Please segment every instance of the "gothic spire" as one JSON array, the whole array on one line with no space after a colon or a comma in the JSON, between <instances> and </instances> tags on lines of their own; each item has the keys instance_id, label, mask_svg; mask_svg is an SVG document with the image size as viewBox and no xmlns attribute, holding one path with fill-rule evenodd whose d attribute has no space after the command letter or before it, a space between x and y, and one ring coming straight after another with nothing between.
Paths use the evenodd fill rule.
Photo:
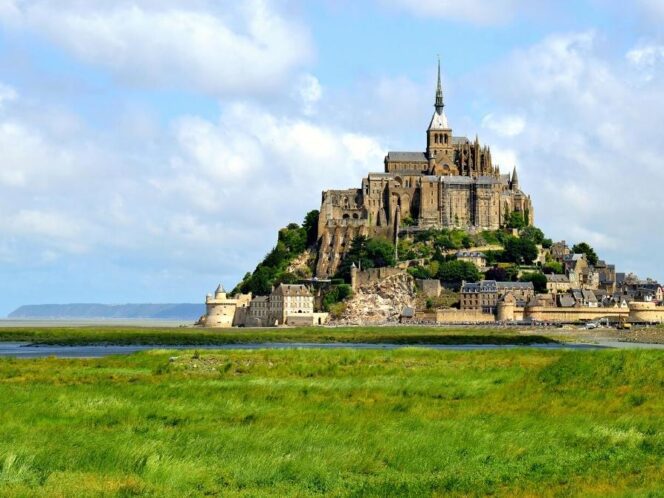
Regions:
<instances>
[{"instance_id":1,"label":"gothic spire","mask_svg":"<svg viewBox=\"0 0 664 498\"><path fill-rule=\"evenodd\" d=\"M436 111L439 115L443 112L444 104L442 86L441 82L440 61L440 56L438 59L438 75L436 95L435 104Z\"/></svg>"},{"instance_id":2,"label":"gothic spire","mask_svg":"<svg viewBox=\"0 0 664 498\"><path fill-rule=\"evenodd\" d=\"M511 179L511 184L512 190L515 190L519 188L519 183L516 166L514 166L514 168Z\"/></svg>"}]
</instances>

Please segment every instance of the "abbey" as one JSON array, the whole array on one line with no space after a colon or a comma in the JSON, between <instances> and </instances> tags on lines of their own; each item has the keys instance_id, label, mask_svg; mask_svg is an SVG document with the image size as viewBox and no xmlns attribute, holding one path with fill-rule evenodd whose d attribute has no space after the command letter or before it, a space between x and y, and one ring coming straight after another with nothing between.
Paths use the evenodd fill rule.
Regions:
<instances>
[{"instance_id":1,"label":"abbey","mask_svg":"<svg viewBox=\"0 0 664 498\"><path fill-rule=\"evenodd\" d=\"M460 228L470 230L494 230L505 227L512 212L521 213L528 224L532 224L534 214L530 198L520 190L516 167L512 174L501 174L498 166L493 164L490 148L481 146L477 137L472 141L465 137L454 136L445 114L439 62L434 114L427 130L427 146L425 152L389 152L384 161L384 173L369 173L359 189L323 191L318 230L320 247L315 275L322 277L333 276L355 236L381 236L395 240L400 230L407 225L413 229L444 228Z\"/></svg>"}]
</instances>

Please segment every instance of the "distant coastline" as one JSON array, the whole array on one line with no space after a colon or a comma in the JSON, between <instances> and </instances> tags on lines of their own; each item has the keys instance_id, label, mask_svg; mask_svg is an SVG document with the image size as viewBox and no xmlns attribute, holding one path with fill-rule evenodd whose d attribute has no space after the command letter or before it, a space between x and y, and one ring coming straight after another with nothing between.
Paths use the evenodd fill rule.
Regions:
<instances>
[{"instance_id":1,"label":"distant coastline","mask_svg":"<svg viewBox=\"0 0 664 498\"><path fill-rule=\"evenodd\" d=\"M7 320L72 320L76 321L81 320L105 321L110 320L162 320L194 322L206 311L204 305L197 303L139 304L129 304L113 305L93 303L73 303L71 304L53 304L25 305L18 308L7 316Z\"/></svg>"}]
</instances>

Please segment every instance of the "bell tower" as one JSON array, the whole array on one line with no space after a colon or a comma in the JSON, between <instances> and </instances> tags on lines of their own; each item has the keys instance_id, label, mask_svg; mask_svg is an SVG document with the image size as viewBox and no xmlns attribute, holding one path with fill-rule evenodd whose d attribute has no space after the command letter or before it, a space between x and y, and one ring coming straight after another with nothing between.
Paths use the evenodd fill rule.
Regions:
<instances>
[{"instance_id":1,"label":"bell tower","mask_svg":"<svg viewBox=\"0 0 664 498\"><path fill-rule=\"evenodd\" d=\"M435 110L427 131L427 156L431 167L441 155L452 151L453 147L452 142L452 131L448 124L447 118L444 111L444 99L441 81L440 64L440 58L438 61L438 77L435 101Z\"/></svg>"}]
</instances>

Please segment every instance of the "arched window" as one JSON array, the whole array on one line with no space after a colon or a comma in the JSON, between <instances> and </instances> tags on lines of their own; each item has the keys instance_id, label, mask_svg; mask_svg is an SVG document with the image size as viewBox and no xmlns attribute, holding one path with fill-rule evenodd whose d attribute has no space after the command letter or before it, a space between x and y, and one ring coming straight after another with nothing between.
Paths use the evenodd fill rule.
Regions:
<instances>
[{"instance_id":1,"label":"arched window","mask_svg":"<svg viewBox=\"0 0 664 498\"><path fill-rule=\"evenodd\" d=\"M444 143L447 144L448 144L448 137L445 133L444 138Z\"/></svg>"}]
</instances>

